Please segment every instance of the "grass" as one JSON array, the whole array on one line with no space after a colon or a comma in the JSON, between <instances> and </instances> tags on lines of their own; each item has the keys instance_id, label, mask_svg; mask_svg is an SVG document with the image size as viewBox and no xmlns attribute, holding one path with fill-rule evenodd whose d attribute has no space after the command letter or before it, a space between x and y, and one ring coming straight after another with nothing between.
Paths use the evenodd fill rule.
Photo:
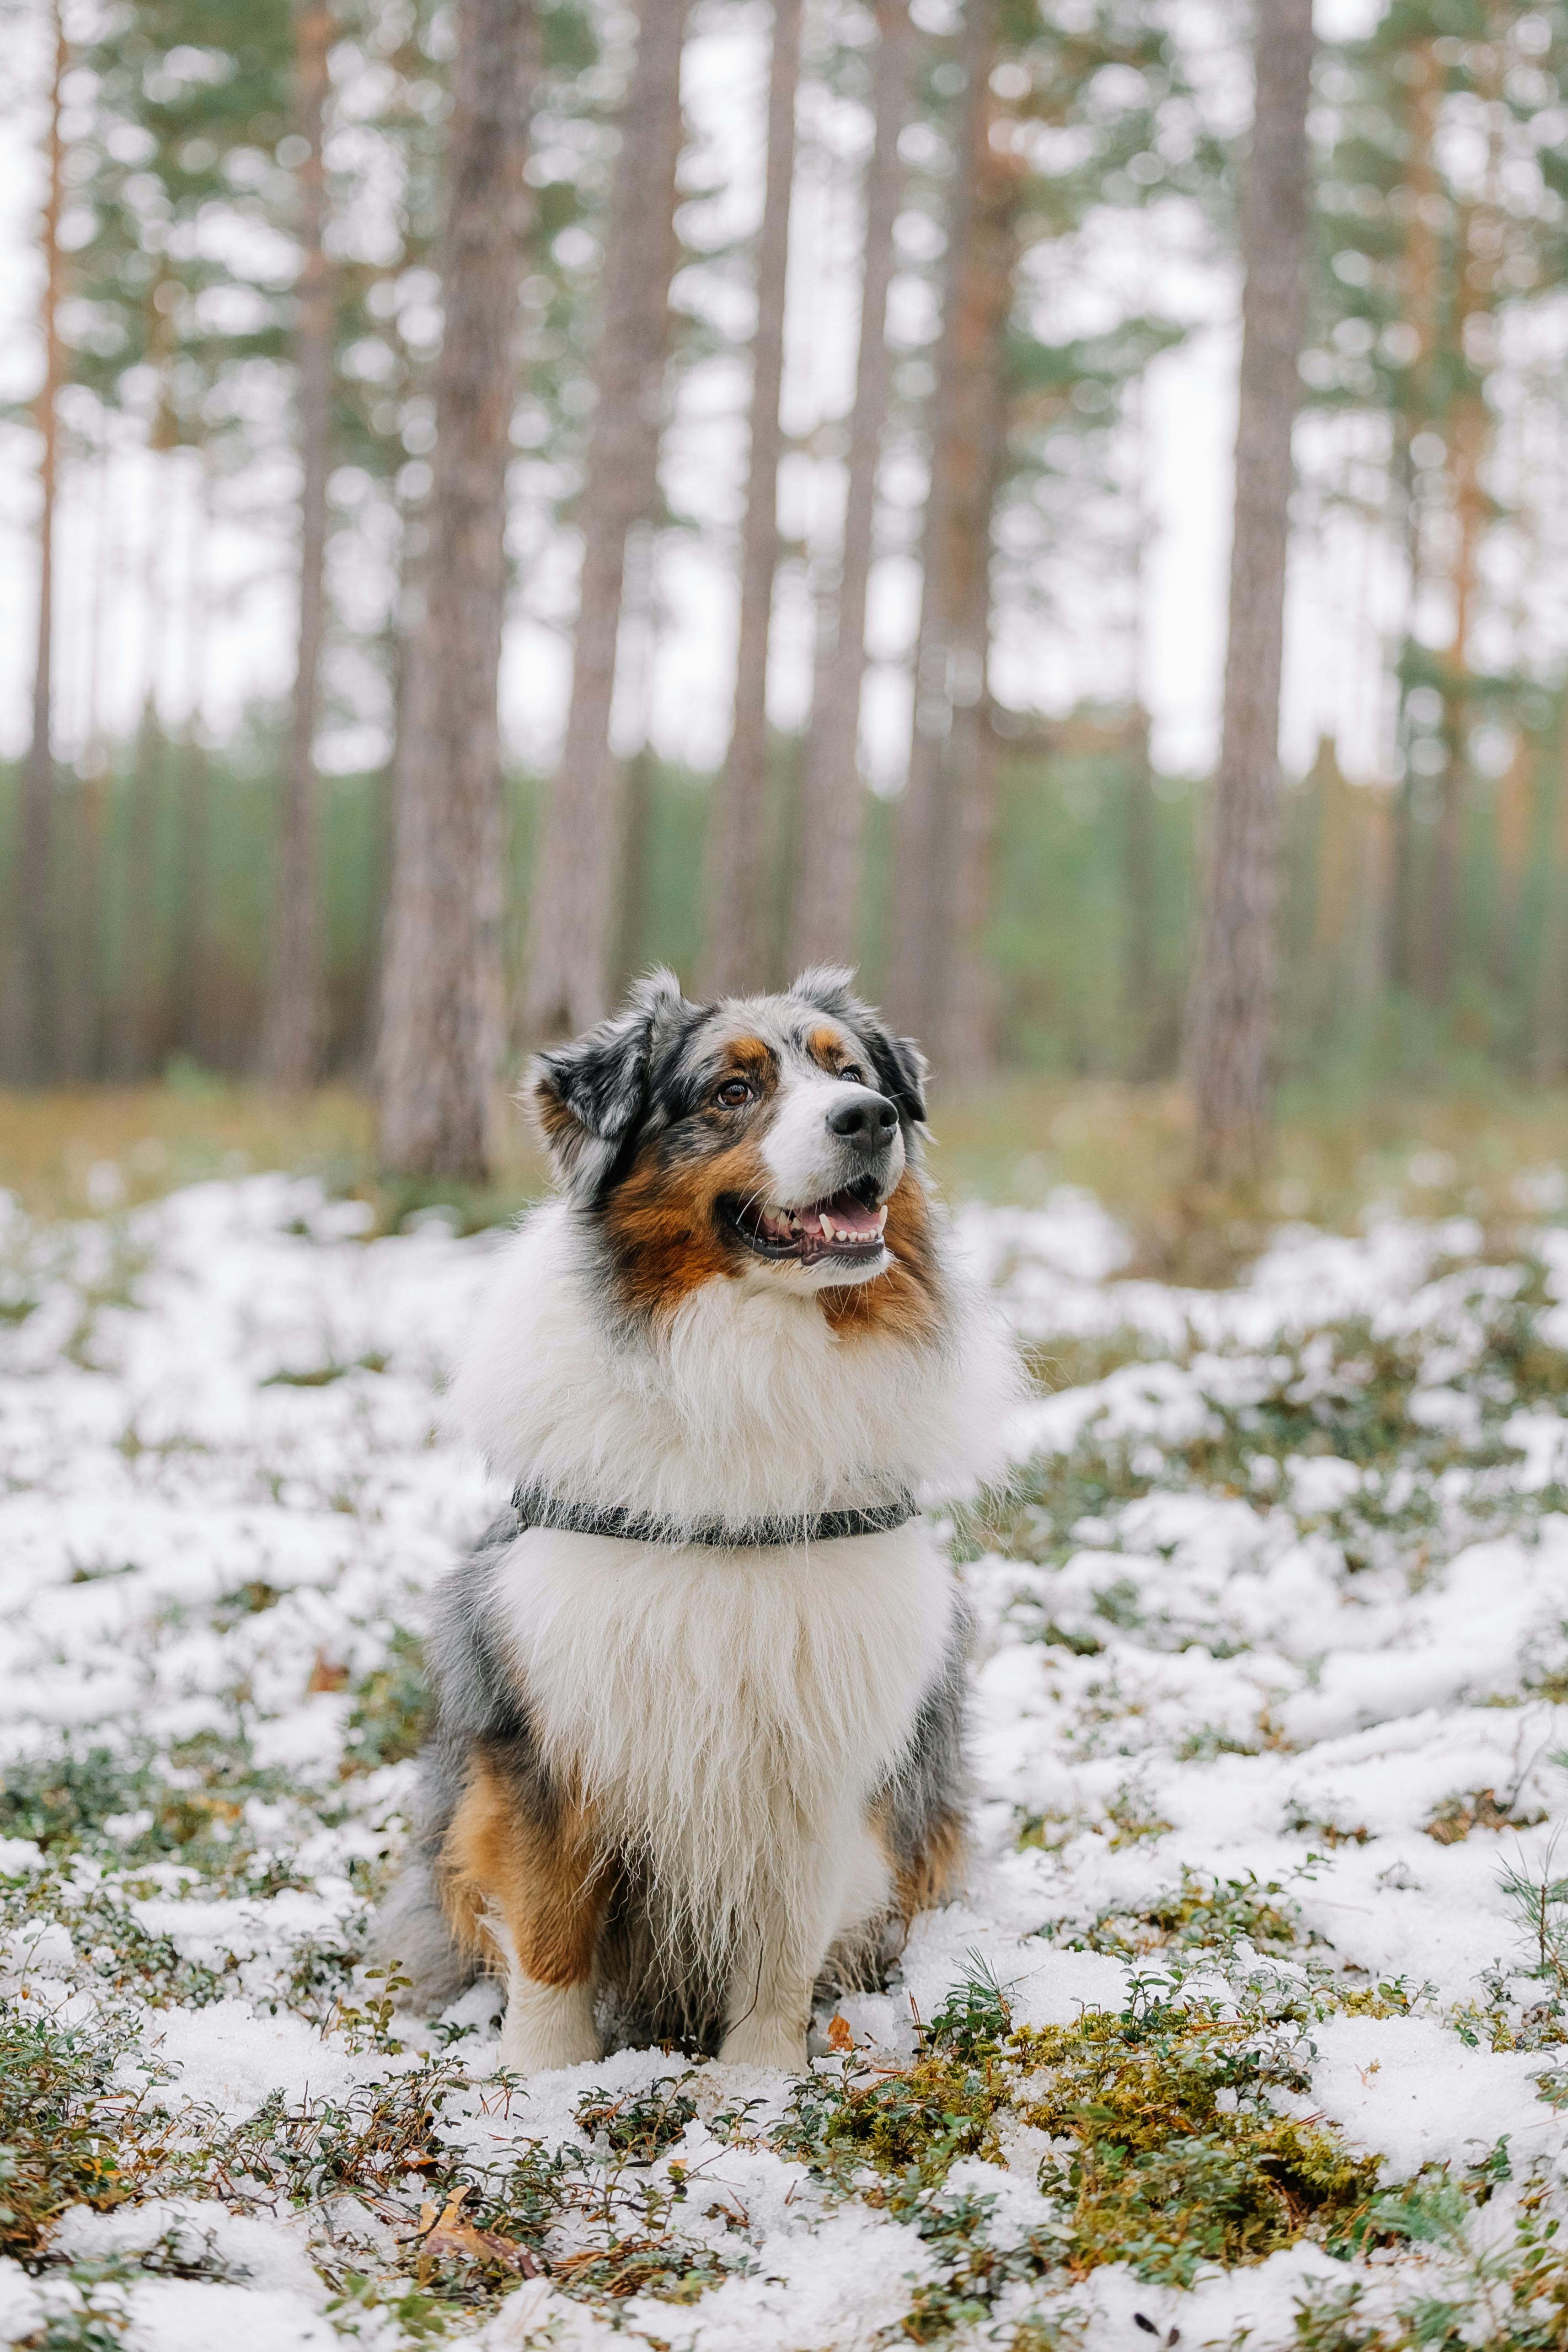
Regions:
<instances>
[{"instance_id":1,"label":"grass","mask_svg":"<svg viewBox=\"0 0 1568 2352\"><path fill-rule=\"evenodd\" d=\"M166 2116L147 2112L137 2091L120 2086L116 2071L134 2044L134 2035L111 2022L89 2031L24 2012L19 2003L0 2005L0 2254L23 2259L36 2252L50 2224L67 2207L79 2202L104 2211L146 2191L145 2182L160 2162L170 2128Z\"/></svg>"},{"instance_id":2,"label":"grass","mask_svg":"<svg viewBox=\"0 0 1568 2352\"><path fill-rule=\"evenodd\" d=\"M543 1190L546 1171L517 1110L507 1105L497 1115L502 1144L493 1183L485 1190L380 1179L375 1166L374 1107L367 1096L342 1086L289 1098L184 1068L158 1085L0 1092L0 1186L16 1193L31 1214L47 1218L101 1213L156 1198L184 1183L279 1168L318 1176L331 1192L365 1200L376 1211L374 1230L389 1230L420 1209L438 1204L454 1209L465 1228L501 1221Z\"/></svg>"},{"instance_id":3,"label":"grass","mask_svg":"<svg viewBox=\"0 0 1568 2352\"><path fill-rule=\"evenodd\" d=\"M1269 1180L1251 1200L1206 1202L1194 1195L1186 1176L1192 1150L1191 1108L1175 1087L1015 1077L951 1101L933 1096L937 1171L952 1192L1033 1205L1061 1182L1082 1186L1134 1224L1151 1255L1175 1246L1181 1225L1206 1214L1300 1218L1332 1228L1350 1227L1370 1199L1391 1199L1411 1213L1431 1215L1463 1210L1488 1222L1517 1219L1521 1203L1513 1189L1518 1174L1568 1161L1568 1089L1507 1087L1436 1096L1391 1093L1340 1096L1300 1089L1282 1100L1278 1149Z\"/></svg>"},{"instance_id":4,"label":"grass","mask_svg":"<svg viewBox=\"0 0 1568 2352\"><path fill-rule=\"evenodd\" d=\"M398 2244L376 2278L322 2257L339 2327L432 2343L496 2305L521 2269L612 2315L634 2294L682 2307L750 2263L745 2240L699 2247L680 2221L707 2192L680 2153L697 2105L680 2068L639 2094L584 2093L573 2137L479 2162L462 2127L474 2112L459 2052L405 2065L387 1987L362 1974L355 1919L270 1954L196 1963L138 1924L136 1902L189 1874L201 1893L270 1895L300 1883L293 1857L318 1823L359 1801L367 1774L413 1753L425 1700L416 1643L386 1625L371 1663L320 1653L310 1686L344 1696L346 1748L325 1787L300 1790L257 1764L238 1729L178 1743L163 1755L68 1742L15 1765L0 1785L0 1833L37 1839L45 1868L0 1889L0 1934L62 1921L108 2021L67 2032L21 2008L0 2035L0 2228L31 2266L63 2204L194 2193L258 2210L352 2193L395 2228ZM1297 2338L1306 2352L1563 2344L1568 2276L1548 2219L1530 2207L1496 2256L1472 2253L1466 2225L1495 2183L1452 2169L1383 2192L1372 2160L1320 2121L1281 2112L1308 2084L1313 2024L1335 2013L1405 2014L1426 1995L1352 1976L1308 1929L1291 1896L1297 1875L1220 1877L1184 1867L1131 1764L1115 1797L1018 1820L1018 1843L1050 1850L1082 1833L1168 1855L1154 1886L1055 1925L1053 1939L1126 1958L1136 1971L1125 2003L1034 2032L1015 2027L1005 1990L977 1968L925 2027L910 2063L819 2067L776 2123L718 2116L713 2132L801 2159L825 2195L867 2202L918 2236L932 2262L891 2342L1004 2341L1016 2352L1064 2352L1074 2341L1074 2284L1115 2263L1161 2289L1308 2241L1347 2255L1418 2244L1443 2254L1454 2304L1370 2312L1356 2289L1304 2302ZM1153 1489L1252 1496L1266 1519L1299 1456L1331 1455L1363 1471L1362 1486L1302 1523L1356 1578L1388 1567L1419 1584L1430 1551L1563 1507L1558 1489L1520 1492L1500 1432L1516 1407L1568 1401L1568 1355L1538 1337L1542 1268L1456 1270L1432 1328L1408 1333L1333 1321L1215 1381L1198 1435L1121 1438L1090 1423L1072 1454L1037 1461L985 1528L1019 1565L1011 1633L1046 1644L1089 1735L1120 1740L1130 1704L1115 1682L1121 1638L1230 1656L1247 1636L1107 1568L1100 1591L1058 1589L1049 1571L1082 1545L1118 1549L1121 1507ZM41 1213L102 1210L243 1162L304 1167L372 1203L378 1231L426 1202L376 1184L363 1100L327 1092L294 1108L186 1076L160 1088L0 1102L0 1176ZM1503 1235L1530 1205L1511 1173L1568 1154L1568 1097L1518 1097L1481 1108L1438 1104L1286 1129L1307 1198L1275 1186L1268 1211L1345 1222L1381 1191L1424 1213L1464 1208ZM1153 1249L1179 1203L1184 1129L1171 1095L1016 1083L940 1115L939 1166L951 1189L1035 1201L1060 1181L1094 1185ZM247 2121L174 2140L126 2083L118 2010L218 2000L242 1989L394 2065L341 2099L277 2098ZM1538 2052L1543 2097L1568 2104L1568 1886L1551 1857L1510 1882L1519 1956L1450 2026L1468 2043ZM1528 1822L1532 1807L1499 1775L1496 1788L1457 1786L1424 1825L1439 1846ZM1019 2239L960 2160L1019 2155L1021 2138L1051 2210ZM118 2340L114 2281L84 2279L80 2311L51 2319L47 2352L91 2352ZM1053 1345L1038 1367L1051 1386L1099 1379L1143 1349L1116 1336ZM1264 1706L1256 1718L1189 1727L1181 1753L1194 1760L1280 1745ZM1412 1412L1435 1350L1475 1412L1462 1437ZM465 1224L504 1214L542 1180L521 1140L494 1192L452 1203ZM1303 1852L1371 1841L1353 1810L1337 1819L1291 1818ZM105 1299L125 1282L114 1218L86 1234ZM279 1591L258 1579L213 1605L219 1629L278 1605ZM1561 1696L1568 1676L1550 1632L1528 1687ZM289 1386L325 1386L353 1368L333 1361L290 1374ZM54 1230L37 1246L79 1255L84 1234ZM120 1571L112 1554L79 1570L84 1579ZM1020 2295L1051 2306L1016 2325ZM1196 1344L1176 1351L1205 1383Z\"/></svg>"},{"instance_id":5,"label":"grass","mask_svg":"<svg viewBox=\"0 0 1568 2352\"><path fill-rule=\"evenodd\" d=\"M1568 1352L1542 1339L1534 1320L1542 1292L1541 1267L1525 1262L1510 1277L1481 1264L1458 1277L1441 1336L1448 1343L1449 1381L1468 1401L1474 1418L1461 1430L1426 1425L1413 1404L1427 1381L1435 1333L1429 1328L1387 1335L1360 1318L1320 1324L1305 1341L1280 1343L1253 1364L1245 1393L1219 1380L1203 1393L1207 1424L1197 1436L1152 1448L1143 1438L1105 1438L1090 1422L1071 1451L1040 1457L987 1511L988 1540L1013 1558L1060 1565L1083 1539L1081 1528L1157 1487L1247 1496L1262 1506L1285 1488L1291 1463L1326 1455L1356 1466L1363 1480L1342 1501L1300 1517L1302 1526L1338 1543L1350 1570L1410 1559L1461 1517L1471 1537L1535 1521L1565 1501L1557 1486L1521 1494L1510 1475L1516 1457L1502 1430L1520 1407L1561 1408L1568 1391ZM1090 1612L1042 1620L1034 1637L1092 1655L1106 1623L1122 1623L1130 1602L1110 1580ZM1463 1506L1442 1499L1445 1472L1470 1473ZM1205 1357L1192 1342L1170 1359L1192 1365L1202 1382Z\"/></svg>"},{"instance_id":6,"label":"grass","mask_svg":"<svg viewBox=\"0 0 1568 2352\"><path fill-rule=\"evenodd\" d=\"M1087 2010L1070 2025L1016 2029L1004 1990L977 1969L930 2022L913 2063L819 2076L798 2089L774 2143L840 2189L913 2226L943 2263L944 2276L916 2305L905 2333L926 2342L987 2314L1003 2286L1019 2276L1066 2284L1109 2263L1125 2263L1151 2284L1188 2286L1206 2263L1251 2263L1308 2235L1336 2252L1388 2237L1370 2217L1380 2162L1349 2152L1330 2126L1279 2115L1273 2095L1308 2087L1307 2011L1255 1982L1233 1986L1223 2002L1181 1988L1179 1969L1167 1976L1133 1979L1121 2011ZM1048 2137L1038 2184L1058 2208L1050 2221L1004 2253L986 2241L986 2198L952 2192L947 2179L960 2158L994 2158L1020 2122ZM1243 1888L1226 1892L1231 1906L1257 1916L1257 1897Z\"/></svg>"},{"instance_id":7,"label":"grass","mask_svg":"<svg viewBox=\"0 0 1568 2352\"><path fill-rule=\"evenodd\" d=\"M1463 1211L1504 1227L1520 1217L1519 1174L1568 1162L1568 1089L1505 1087L1446 1096L1291 1097L1284 1103L1275 1169L1267 1184L1235 1195L1207 1196L1190 1185L1191 1113L1177 1087L1016 1076L960 1095L934 1094L932 1171L949 1195L1037 1205L1060 1183L1088 1188L1133 1228L1142 1268L1156 1276L1225 1279L1268 1223L1289 1217L1347 1229L1374 1198L1427 1215ZM498 1107L499 1159L492 1184L482 1190L384 1180L375 1167L374 1108L367 1095L339 1085L292 1099L177 1065L161 1085L0 1093L0 1182L41 1217L102 1213L205 1178L279 1166L319 1175L331 1190L367 1201L382 1231L427 1205L448 1206L467 1227L502 1220L544 1189L545 1167L514 1104Z\"/></svg>"}]
</instances>

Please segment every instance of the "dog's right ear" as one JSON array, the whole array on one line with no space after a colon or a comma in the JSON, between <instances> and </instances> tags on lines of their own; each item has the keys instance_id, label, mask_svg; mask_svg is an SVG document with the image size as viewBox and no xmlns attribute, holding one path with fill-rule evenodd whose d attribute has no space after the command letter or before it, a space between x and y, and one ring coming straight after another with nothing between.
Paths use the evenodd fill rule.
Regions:
<instances>
[{"instance_id":1,"label":"dog's right ear","mask_svg":"<svg viewBox=\"0 0 1568 2352\"><path fill-rule=\"evenodd\" d=\"M626 1009L600 1023L570 1044L538 1055L529 1067L523 1095L549 1154L553 1171L563 1191L579 1205L591 1206L602 1197L605 1184L647 1108L653 1056L661 1040L699 1012L688 1003L673 973L658 969L634 984Z\"/></svg>"}]
</instances>

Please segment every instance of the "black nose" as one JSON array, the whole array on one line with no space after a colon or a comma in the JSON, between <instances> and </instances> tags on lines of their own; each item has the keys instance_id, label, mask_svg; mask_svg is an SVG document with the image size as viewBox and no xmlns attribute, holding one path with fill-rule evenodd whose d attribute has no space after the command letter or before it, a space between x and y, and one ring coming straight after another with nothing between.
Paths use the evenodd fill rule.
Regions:
<instances>
[{"instance_id":1,"label":"black nose","mask_svg":"<svg viewBox=\"0 0 1568 2352\"><path fill-rule=\"evenodd\" d=\"M893 1103L867 1087L846 1087L844 1098L826 1115L829 1132L853 1142L858 1149L868 1151L881 1150L886 1145L898 1123L898 1112Z\"/></svg>"}]
</instances>

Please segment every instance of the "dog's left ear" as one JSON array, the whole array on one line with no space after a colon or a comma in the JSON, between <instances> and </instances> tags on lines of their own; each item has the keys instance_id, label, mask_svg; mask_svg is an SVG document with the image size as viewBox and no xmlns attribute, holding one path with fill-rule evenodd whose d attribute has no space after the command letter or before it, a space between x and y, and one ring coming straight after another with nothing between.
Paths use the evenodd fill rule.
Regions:
<instances>
[{"instance_id":1,"label":"dog's left ear","mask_svg":"<svg viewBox=\"0 0 1568 2352\"><path fill-rule=\"evenodd\" d=\"M538 1055L530 1066L523 1093L562 1187L578 1205L590 1206L601 1197L605 1181L647 1107L652 1060L662 1038L698 1013L683 997L674 973L658 969L633 985L626 1010L602 1022L568 1045Z\"/></svg>"},{"instance_id":2,"label":"dog's left ear","mask_svg":"<svg viewBox=\"0 0 1568 2352\"><path fill-rule=\"evenodd\" d=\"M854 993L855 972L847 967L817 967L802 973L794 982L789 992L845 1023L865 1044L873 1066L879 1090L895 1103L907 1125L923 1124L926 1117L925 1083L930 1066L915 1040L895 1035L876 1011Z\"/></svg>"}]
</instances>

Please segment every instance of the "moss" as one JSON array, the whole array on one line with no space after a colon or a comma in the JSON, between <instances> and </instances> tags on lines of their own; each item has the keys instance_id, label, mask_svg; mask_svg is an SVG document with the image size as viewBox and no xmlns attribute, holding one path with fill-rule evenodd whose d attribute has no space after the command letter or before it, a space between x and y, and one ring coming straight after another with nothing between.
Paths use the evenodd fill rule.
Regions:
<instances>
[{"instance_id":1,"label":"moss","mask_svg":"<svg viewBox=\"0 0 1568 2352\"><path fill-rule=\"evenodd\" d=\"M1075 2274L1121 2260L1149 2279L1185 2285L1205 2261L1230 2265L1261 2260L1308 2232L1330 2243L1344 2239L1377 2187L1378 2160L1348 2155L1331 2130L1279 2116L1267 2102L1271 2089L1304 2089L1307 2080L1284 2044L1261 2032L1257 2018L1222 2018L1203 2002L1174 2003L1136 1987L1121 2012L1088 2011L1071 2026L1046 2028L1026 2039L1034 2070L1026 2120L1066 2145L1042 2169L1041 2187L1071 2209L1067 2259Z\"/></svg>"},{"instance_id":2,"label":"moss","mask_svg":"<svg viewBox=\"0 0 1568 2352\"><path fill-rule=\"evenodd\" d=\"M1156 1895L1142 1906L1119 1908L1100 1914L1083 1936L1066 1940L1125 1957L1140 1957L1156 1949L1230 1949L1242 1938L1263 1951L1291 1949L1301 1938L1300 1922L1279 1881L1260 1882L1252 1871L1241 1878L1219 1880L1183 1864L1178 1887Z\"/></svg>"},{"instance_id":3,"label":"moss","mask_svg":"<svg viewBox=\"0 0 1568 2352\"><path fill-rule=\"evenodd\" d=\"M1021 2276L1062 2285L1106 2263L1125 2263L1150 2281L1186 2285L1203 2264L1256 2263L1306 2235L1336 2249L1386 2240L1391 2224L1368 2215L1377 2190L1379 2160L1349 2153L1331 2127L1279 2114L1274 2095L1306 2090L1305 2051L1290 2021L1266 2013L1261 1995L1247 1994L1240 2014L1154 1980L1136 1979L1121 2011L1088 2011L1068 2026L1014 2028L1002 1990L977 1971L932 2021L910 2067L816 2078L798 2089L774 2145L807 2159L823 2177L912 2227L942 2256L942 2275L918 2294L903 2333L921 2343L985 2316L1003 2284ZM946 2187L953 2164L966 2156L1000 2163L1010 2126L1021 2120L1047 2134L1055 2145L1040 2168L1040 2189L1058 2207L1056 2221L1004 2253L990 2244L984 2225L989 2200ZM1175 1934L1219 1913L1268 1918L1278 1888L1201 1886L1189 1877L1169 1905Z\"/></svg>"},{"instance_id":4,"label":"moss","mask_svg":"<svg viewBox=\"0 0 1568 2352\"><path fill-rule=\"evenodd\" d=\"M818 2105L808 2090L799 2101L803 2118L812 2118L816 2107L820 2143L828 2151L850 2157L886 2174L915 2174L921 2180L938 2184L961 2156L999 2157L995 2121L1010 2097L1011 2080L998 2058L967 2062L939 2053L927 2053L906 2070L884 2072Z\"/></svg>"},{"instance_id":5,"label":"moss","mask_svg":"<svg viewBox=\"0 0 1568 2352\"><path fill-rule=\"evenodd\" d=\"M879 2068L868 2075L815 2076L796 2087L785 2122L773 2137L783 2151L816 2160L842 2179L850 2178L860 2164L900 2179L904 2193L941 2184L953 2162L965 2156L999 2157L996 2124L1016 2086L1016 2042L1005 1998L993 1978L977 1964L921 2032L920 2053L909 2068Z\"/></svg>"}]
</instances>

